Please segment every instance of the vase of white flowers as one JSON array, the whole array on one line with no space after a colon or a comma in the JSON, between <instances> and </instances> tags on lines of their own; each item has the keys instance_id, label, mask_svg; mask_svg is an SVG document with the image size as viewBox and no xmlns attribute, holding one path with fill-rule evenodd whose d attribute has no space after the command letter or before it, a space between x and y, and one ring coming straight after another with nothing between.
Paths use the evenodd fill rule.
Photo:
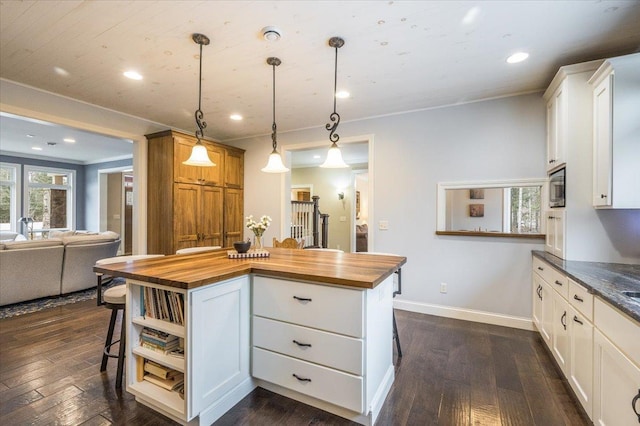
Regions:
<instances>
[{"instance_id":1,"label":"vase of white flowers","mask_svg":"<svg viewBox=\"0 0 640 426\"><path fill-rule=\"evenodd\" d=\"M254 250L260 250L263 248L262 241L262 237L264 233L268 228L272 220L269 216L263 215L259 221L255 221L252 215L251 215L246 218L246 227L250 229L254 234L255 237L254 242Z\"/></svg>"}]
</instances>

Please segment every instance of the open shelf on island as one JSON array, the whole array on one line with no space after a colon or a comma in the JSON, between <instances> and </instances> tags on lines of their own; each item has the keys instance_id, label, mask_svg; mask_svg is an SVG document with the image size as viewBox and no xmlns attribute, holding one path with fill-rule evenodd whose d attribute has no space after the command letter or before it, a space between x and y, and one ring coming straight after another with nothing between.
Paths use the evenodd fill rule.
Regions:
<instances>
[{"instance_id":1,"label":"open shelf on island","mask_svg":"<svg viewBox=\"0 0 640 426\"><path fill-rule=\"evenodd\" d=\"M135 324L151 328L168 333L175 336L183 338L185 337L185 327L181 325L163 320L147 317L138 316L132 319L132 322Z\"/></svg>"},{"instance_id":2,"label":"open shelf on island","mask_svg":"<svg viewBox=\"0 0 640 426\"><path fill-rule=\"evenodd\" d=\"M185 401L178 392L167 390L147 381L143 381L130 384L127 388L128 391L145 400L167 411L177 418L184 418L185 414Z\"/></svg>"},{"instance_id":3,"label":"open shelf on island","mask_svg":"<svg viewBox=\"0 0 640 426\"><path fill-rule=\"evenodd\" d=\"M144 358L161 364L181 372L184 373L185 371L185 362L184 358L175 357L157 352L143 347L137 347L133 349L133 353Z\"/></svg>"}]
</instances>

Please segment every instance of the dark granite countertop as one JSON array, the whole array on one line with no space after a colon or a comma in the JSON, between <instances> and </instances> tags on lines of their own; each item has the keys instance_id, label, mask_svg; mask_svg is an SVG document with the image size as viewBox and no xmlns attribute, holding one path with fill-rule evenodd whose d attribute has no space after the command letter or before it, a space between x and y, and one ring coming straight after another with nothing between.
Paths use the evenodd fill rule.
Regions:
<instances>
[{"instance_id":1,"label":"dark granite countertop","mask_svg":"<svg viewBox=\"0 0 640 426\"><path fill-rule=\"evenodd\" d=\"M567 261L543 251L532 251L533 255L545 261L558 270L586 288L589 292L594 294L634 319L640 323L640 303L634 301L621 292L630 291L640 292L640 264L626 264L574 261Z\"/></svg>"}]
</instances>

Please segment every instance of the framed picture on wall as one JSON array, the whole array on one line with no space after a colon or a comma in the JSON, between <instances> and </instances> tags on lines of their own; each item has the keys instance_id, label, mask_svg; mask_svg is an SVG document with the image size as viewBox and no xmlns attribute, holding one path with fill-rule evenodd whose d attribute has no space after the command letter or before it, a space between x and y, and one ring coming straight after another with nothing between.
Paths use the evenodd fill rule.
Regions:
<instances>
[{"instance_id":1,"label":"framed picture on wall","mask_svg":"<svg viewBox=\"0 0 640 426\"><path fill-rule=\"evenodd\" d=\"M469 207L469 213L470 217L484 217L484 204L470 204Z\"/></svg>"},{"instance_id":2,"label":"framed picture on wall","mask_svg":"<svg viewBox=\"0 0 640 426\"><path fill-rule=\"evenodd\" d=\"M470 199L484 199L484 189L482 188L477 188L473 189L470 189Z\"/></svg>"}]
</instances>

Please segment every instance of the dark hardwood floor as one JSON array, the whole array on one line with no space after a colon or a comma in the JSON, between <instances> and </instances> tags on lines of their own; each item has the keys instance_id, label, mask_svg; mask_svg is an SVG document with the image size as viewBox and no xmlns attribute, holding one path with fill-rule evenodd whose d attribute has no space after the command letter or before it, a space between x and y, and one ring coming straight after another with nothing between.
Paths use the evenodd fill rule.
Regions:
<instances>
[{"instance_id":1,"label":"dark hardwood floor","mask_svg":"<svg viewBox=\"0 0 640 426\"><path fill-rule=\"evenodd\" d=\"M404 355L396 369L396 379L376 425L583 425L589 423L568 391L541 339L533 332L448 319L396 310L396 314ZM101 351L107 329L109 310L95 306L95 301L87 301L12 318L0 320L0 425L42 424L91 425L121 424L126 425L170 425L175 423L135 401L131 395L115 390L115 360L110 360L108 371L102 375L99 371ZM354 423L262 389L258 388L221 418L215 425L350 425Z\"/></svg>"}]
</instances>

